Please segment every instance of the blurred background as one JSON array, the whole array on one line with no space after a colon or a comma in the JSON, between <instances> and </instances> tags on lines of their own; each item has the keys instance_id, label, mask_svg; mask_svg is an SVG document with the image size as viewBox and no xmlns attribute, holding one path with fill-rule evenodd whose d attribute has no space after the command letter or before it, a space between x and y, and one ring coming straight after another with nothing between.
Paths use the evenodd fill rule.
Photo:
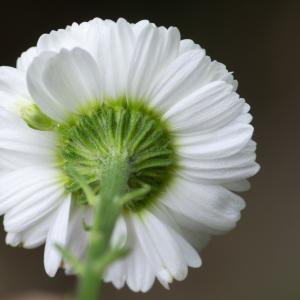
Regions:
<instances>
[{"instance_id":1,"label":"blurred background","mask_svg":"<svg viewBox=\"0 0 300 300\"><path fill-rule=\"evenodd\" d=\"M121 5L114 1L100 1L95 2L83 1L28 1L6 2L1 5L0 18L0 65L15 66L16 59L24 50L34 45L40 35L53 29L63 28L74 21L80 22L96 17L117 19L123 17L132 22L147 18L158 25L176 25L181 31L183 38L191 38L205 48L212 58L222 62L234 73L239 82L239 93L251 104L254 117L255 139L258 143L258 160L263 169L252 181L252 190L244 195L247 202L247 207L237 228L226 236L215 237L202 254L204 263L202 268L190 271L186 281L173 283L169 292L158 284L147 294L135 294L125 288L120 292L107 283L104 289L104 299L161 299L250 300L295 300L300 299L300 171L300 143L299 139L300 101L300 2L296 1L198 1L194 3L183 1L178 4L161 1L159 5L151 1L134 4L124 0ZM74 277L65 277L62 272L53 279L46 277L43 268L43 249L29 250L5 246L5 235L1 227L0 242L0 299L5 300L12 296L33 291L44 291L58 294L71 292L76 284ZM37 299L32 296L28 296L28 300Z\"/></svg>"}]
</instances>

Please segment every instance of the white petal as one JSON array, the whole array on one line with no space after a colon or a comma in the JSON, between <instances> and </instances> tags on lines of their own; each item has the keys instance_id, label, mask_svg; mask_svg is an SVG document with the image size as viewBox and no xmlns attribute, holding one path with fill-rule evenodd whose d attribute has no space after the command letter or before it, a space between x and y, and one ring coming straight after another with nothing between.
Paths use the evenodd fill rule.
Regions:
<instances>
[{"instance_id":1,"label":"white petal","mask_svg":"<svg viewBox=\"0 0 300 300\"><path fill-rule=\"evenodd\" d=\"M194 50L185 53L179 56L163 70L160 74L156 79L156 84L152 90L149 96L152 106L159 107L162 111L166 111L170 107L179 100L196 90L199 86L198 82L199 73L201 73L203 61L205 58L205 52L202 50Z\"/></svg>"},{"instance_id":2,"label":"white petal","mask_svg":"<svg viewBox=\"0 0 300 300\"><path fill-rule=\"evenodd\" d=\"M55 145L55 137L54 133L50 132L33 130L33 129L26 127L22 128L14 129L6 128L8 129L0 129L0 149L16 151L20 153L27 153L33 155L39 155L44 156L48 161L47 157L51 156L53 149Z\"/></svg>"},{"instance_id":3,"label":"white petal","mask_svg":"<svg viewBox=\"0 0 300 300\"><path fill-rule=\"evenodd\" d=\"M18 109L14 97L2 92L0 92L0 127L1 129L8 128L14 128L27 127L26 123L20 118Z\"/></svg>"},{"instance_id":4,"label":"white petal","mask_svg":"<svg viewBox=\"0 0 300 300\"><path fill-rule=\"evenodd\" d=\"M231 156L223 158L212 160L204 160L192 158L187 158L183 157L181 163L181 167L193 171L204 171L211 172L216 171L223 169L242 168L253 164L255 160L256 156L254 152L246 151L243 150Z\"/></svg>"},{"instance_id":5,"label":"white petal","mask_svg":"<svg viewBox=\"0 0 300 300\"><path fill-rule=\"evenodd\" d=\"M36 155L38 154L27 153L25 152L6 149L0 149L0 169L9 171L16 170L20 168L28 167L33 166L43 166L47 167L53 164L53 157L46 155L42 154Z\"/></svg>"},{"instance_id":6,"label":"white petal","mask_svg":"<svg viewBox=\"0 0 300 300\"><path fill-rule=\"evenodd\" d=\"M33 99L38 105L41 110L47 115L51 118L58 121L64 121L65 117L68 112L66 106L65 108L61 102L60 104L60 99L55 99L49 92L43 80L44 73L47 66L50 60L55 56L55 52L45 52L34 58L27 72L27 84L29 92Z\"/></svg>"},{"instance_id":7,"label":"white petal","mask_svg":"<svg viewBox=\"0 0 300 300\"><path fill-rule=\"evenodd\" d=\"M179 246L181 250L181 252L187 265L194 268L198 268L203 264L199 255L196 251L182 236L176 232L172 230L170 230L171 234L172 234L174 239L177 243Z\"/></svg>"},{"instance_id":8,"label":"white petal","mask_svg":"<svg viewBox=\"0 0 300 300\"><path fill-rule=\"evenodd\" d=\"M215 184L219 183L220 184L224 184L245 179L255 175L259 171L260 167L257 163L253 163L244 167L232 168L223 168L211 170L182 170L177 173L183 177L199 183L204 183L206 182Z\"/></svg>"},{"instance_id":9,"label":"white petal","mask_svg":"<svg viewBox=\"0 0 300 300\"><path fill-rule=\"evenodd\" d=\"M250 105L246 103L244 103L242 113L237 117L236 121L238 122L245 123L249 123L251 122L253 118L251 114L249 113L250 109Z\"/></svg>"},{"instance_id":10,"label":"white petal","mask_svg":"<svg viewBox=\"0 0 300 300\"><path fill-rule=\"evenodd\" d=\"M8 232L6 236L6 243L11 246L15 247L20 245L21 243L23 247L29 249L35 248L41 245L45 242L48 231L51 226L53 219L54 221L55 214L53 213L48 216L44 218L39 222L35 224L30 228L26 230L16 233L12 232Z\"/></svg>"},{"instance_id":11,"label":"white petal","mask_svg":"<svg viewBox=\"0 0 300 300\"><path fill-rule=\"evenodd\" d=\"M136 218L134 223L137 233L138 238L140 242L142 248L149 261L151 261L154 269L158 276L163 269L166 269L174 278L178 280L182 280L186 277L187 273L187 266L181 253L179 246L174 239L165 225L152 214L149 212L144 212L141 220Z\"/></svg>"},{"instance_id":12,"label":"white petal","mask_svg":"<svg viewBox=\"0 0 300 300\"><path fill-rule=\"evenodd\" d=\"M64 247L66 243L69 218L71 198L69 195L68 197L64 199L59 208L57 214L56 218L47 236L47 239L45 247L44 257L44 261L45 269L48 275L52 277L56 274L61 262L61 253L56 249L55 245L57 244Z\"/></svg>"},{"instance_id":13,"label":"white petal","mask_svg":"<svg viewBox=\"0 0 300 300\"><path fill-rule=\"evenodd\" d=\"M129 23L123 19L119 19L116 23L112 22L107 23L102 29L100 33L98 28L98 34L101 39L97 47L97 60L101 69L104 70L105 82L105 97L112 99L117 99L125 95L125 90L127 82L129 67L135 42L135 39L133 31Z\"/></svg>"},{"instance_id":14,"label":"white petal","mask_svg":"<svg viewBox=\"0 0 300 300\"><path fill-rule=\"evenodd\" d=\"M126 260L126 277L127 277L126 281L128 286L134 291L138 291L147 292L152 286L154 282L155 278L155 274L150 262L142 249L139 239L137 237L135 229L133 224L127 217L128 235L128 247L132 249L132 251Z\"/></svg>"},{"instance_id":15,"label":"white petal","mask_svg":"<svg viewBox=\"0 0 300 300\"><path fill-rule=\"evenodd\" d=\"M101 77L95 61L85 50L76 48L70 51L63 49L57 54L50 52L46 52L35 58L28 71L27 79L29 90L34 100L47 115L56 120L60 121L64 121L68 112L78 111L79 107L87 101L98 100L102 98L102 87L103 81Z\"/></svg>"},{"instance_id":16,"label":"white petal","mask_svg":"<svg viewBox=\"0 0 300 300\"><path fill-rule=\"evenodd\" d=\"M92 209L88 207L79 206L73 202L72 204L70 215L70 219L68 227L67 239L66 244L67 249L76 257L80 260L82 260L85 258L85 254L88 241L88 232L84 228L84 224L91 225L92 223ZM65 268L66 274L74 274L74 270L72 268L68 263L69 262L64 262L64 266Z\"/></svg>"},{"instance_id":17,"label":"white petal","mask_svg":"<svg viewBox=\"0 0 300 300\"><path fill-rule=\"evenodd\" d=\"M7 212L18 205L23 203L27 199L33 196L37 191L41 190L49 185L55 187L57 181L58 175L56 171L46 168L35 166L37 167L30 167L18 169L10 172L6 172L0 175L0 213L2 214Z\"/></svg>"},{"instance_id":18,"label":"white petal","mask_svg":"<svg viewBox=\"0 0 300 300\"><path fill-rule=\"evenodd\" d=\"M10 67L0 67L0 91L8 93L12 95L16 96L16 101L18 98L29 98L29 96L26 84L26 78L24 73L14 68Z\"/></svg>"},{"instance_id":19,"label":"white petal","mask_svg":"<svg viewBox=\"0 0 300 300\"><path fill-rule=\"evenodd\" d=\"M178 178L176 182L168 191L168 192L162 199L163 203L170 208L178 212L183 214L201 224L205 228L208 233L223 233L233 228L240 217L240 212L245 206L243 199L224 188L225 187L210 185L204 185L188 181L187 180ZM189 191L188 195L186 191Z\"/></svg>"},{"instance_id":20,"label":"white petal","mask_svg":"<svg viewBox=\"0 0 300 300\"><path fill-rule=\"evenodd\" d=\"M226 82L232 86L235 91L237 87L237 83L233 78L232 74L228 72L226 68L223 64L216 62L211 62L211 58L205 55L205 51L188 39L180 42L179 56L166 68L160 74L156 79L156 85L150 95L150 101L155 106L159 106L162 111L168 110L173 104L194 92L198 89L205 86L207 84L216 81L222 81Z\"/></svg>"},{"instance_id":21,"label":"white petal","mask_svg":"<svg viewBox=\"0 0 300 300\"><path fill-rule=\"evenodd\" d=\"M36 47L32 47L27 50L28 51L23 52L19 58L18 57L17 64L17 69L18 69L23 72L26 72L28 69L34 58L38 55Z\"/></svg>"},{"instance_id":22,"label":"white petal","mask_svg":"<svg viewBox=\"0 0 300 300\"><path fill-rule=\"evenodd\" d=\"M207 227L194 220L183 214L177 210L172 208L166 207L170 216L169 220L164 219L167 223L169 221L170 226L171 226L191 244L194 248L198 250L202 250L207 245L211 238L211 235L207 231ZM175 222L175 227L174 225Z\"/></svg>"},{"instance_id":23,"label":"white petal","mask_svg":"<svg viewBox=\"0 0 300 300\"><path fill-rule=\"evenodd\" d=\"M49 51L58 52L62 49L67 49L69 50L80 45L81 40L76 38L74 32L70 32L69 30L60 29L58 30L54 30L52 31L48 34L43 34L39 39L37 45L37 49L38 53L46 52ZM84 35L82 35L83 39Z\"/></svg>"},{"instance_id":24,"label":"white petal","mask_svg":"<svg viewBox=\"0 0 300 300\"><path fill-rule=\"evenodd\" d=\"M155 280L155 275L151 267L151 265L146 259L145 255L141 256L144 260L143 280L141 284L141 286L140 290L145 293L149 291L153 285Z\"/></svg>"},{"instance_id":25,"label":"white petal","mask_svg":"<svg viewBox=\"0 0 300 300\"><path fill-rule=\"evenodd\" d=\"M154 282L155 276L153 271L150 266L150 264L144 253L140 247L141 246L137 243L134 247L130 256L127 260L127 284L129 288L135 292L140 292L138 291L146 292L150 289Z\"/></svg>"},{"instance_id":26,"label":"white petal","mask_svg":"<svg viewBox=\"0 0 300 300\"><path fill-rule=\"evenodd\" d=\"M122 224L122 228L124 224L126 224L127 240L127 247L131 250L128 256L123 259L118 261L111 265L104 276L105 282L112 282L116 288L120 288L124 286L125 282L127 283L128 287L132 290L136 292L140 291L145 292L149 290L154 283L155 275L151 267L151 263L150 263L142 250L138 240L135 233L134 227L131 223L130 217L124 217ZM126 231L123 228L122 231ZM124 222L126 218L126 223Z\"/></svg>"},{"instance_id":27,"label":"white petal","mask_svg":"<svg viewBox=\"0 0 300 300\"><path fill-rule=\"evenodd\" d=\"M239 181L252 176L258 172L259 166L255 162L256 157L255 152L256 144L251 140L241 151L230 156L217 159L210 159L192 158L181 157L180 166L178 173L182 176L198 182L219 183L223 184L235 181Z\"/></svg>"},{"instance_id":28,"label":"white petal","mask_svg":"<svg viewBox=\"0 0 300 300\"><path fill-rule=\"evenodd\" d=\"M230 190L234 191L235 192L241 192L248 191L250 188L250 182L247 180L242 180L240 181L232 182L224 184L224 186Z\"/></svg>"},{"instance_id":29,"label":"white petal","mask_svg":"<svg viewBox=\"0 0 300 300\"><path fill-rule=\"evenodd\" d=\"M52 97L58 101L70 111L76 111L80 106L88 101L99 100L102 98L102 86L103 82L96 63L89 53L84 50L79 48L76 48L70 51L63 49L56 55L49 60L42 75L45 85Z\"/></svg>"},{"instance_id":30,"label":"white petal","mask_svg":"<svg viewBox=\"0 0 300 300\"><path fill-rule=\"evenodd\" d=\"M48 34L42 35L39 40L37 46L37 52L40 53L47 51L55 52L59 52L63 49L71 50L77 47L84 49L90 53L97 60L98 49L105 44L101 37L102 31L106 29L107 23L99 18L95 18L87 22L83 22L79 24L75 22L70 26L67 26L66 29L61 29L52 31Z\"/></svg>"},{"instance_id":31,"label":"white petal","mask_svg":"<svg viewBox=\"0 0 300 300\"><path fill-rule=\"evenodd\" d=\"M55 212L52 212L30 228L24 231L22 234L23 247L29 249L35 248L43 244L46 240L46 239L49 229L53 223L56 215Z\"/></svg>"},{"instance_id":32,"label":"white petal","mask_svg":"<svg viewBox=\"0 0 300 300\"><path fill-rule=\"evenodd\" d=\"M49 179L42 178L40 182L31 185L23 189L14 195L8 197L1 203L2 209L10 207L10 210L4 215L4 227L6 231L10 231L17 232L25 230L55 210L61 202L64 192L63 188L57 183L58 178L53 178L53 174L48 171ZM46 171L45 172L40 175L45 175Z\"/></svg>"},{"instance_id":33,"label":"white petal","mask_svg":"<svg viewBox=\"0 0 300 300\"><path fill-rule=\"evenodd\" d=\"M62 48L70 50L76 47L82 48L88 52L97 60L97 51L101 44L101 35L100 33L102 28L105 27L104 23L100 18L96 18L90 21L81 23L80 24L74 23L70 26L66 26L66 33L63 33L69 36L72 40L66 45L62 45L61 43L57 43L54 51L59 52ZM65 43L66 39L61 39Z\"/></svg>"},{"instance_id":34,"label":"white petal","mask_svg":"<svg viewBox=\"0 0 300 300\"><path fill-rule=\"evenodd\" d=\"M165 119L172 124L172 130L178 133L186 134L190 132L197 132L205 130L211 130L215 128L219 128L223 126L227 123L235 119L242 112L244 100L239 99L239 97L233 90L232 86L221 81L216 81L206 85L195 92L179 101L167 111L163 117Z\"/></svg>"},{"instance_id":35,"label":"white petal","mask_svg":"<svg viewBox=\"0 0 300 300\"><path fill-rule=\"evenodd\" d=\"M171 275L166 269L158 252L155 247L153 242L152 242L148 232L144 225L142 220L140 220L134 216L133 215L132 221L133 227L139 243L148 260L151 264L151 268L155 273L158 278L159 281L167 288L168 288L168 283L170 283L173 279ZM165 274L169 274L169 276L167 277L163 275ZM162 271L166 270L165 272Z\"/></svg>"},{"instance_id":36,"label":"white petal","mask_svg":"<svg viewBox=\"0 0 300 300\"><path fill-rule=\"evenodd\" d=\"M126 265L127 273L127 279L126 281L129 288L135 292L137 292L141 290L141 285L143 281L143 276L145 275L144 271L144 267L147 265L147 261L146 261L142 251L139 249L139 245L137 244L132 244L133 249L131 255L127 259Z\"/></svg>"},{"instance_id":37,"label":"white petal","mask_svg":"<svg viewBox=\"0 0 300 300\"><path fill-rule=\"evenodd\" d=\"M212 132L189 136L180 136L178 153L182 156L188 158L193 157L201 159L213 159L231 156L237 153L246 146L246 145L250 140L253 133L253 127L248 124L244 124L236 122L233 122L228 125L222 128Z\"/></svg>"},{"instance_id":38,"label":"white petal","mask_svg":"<svg viewBox=\"0 0 300 300\"><path fill-rule=\"evenodd\" d=\"M174 240L180 248L182 257L184 258L186 265L192 267L197 268L201 266L201 259L199 255L195 249L185 240L185 234L181 235L185 231L180 228L181 224L174 218L175 215L170 213L168 209L163 205L157 202L152 209L152 213L161 221L168 226L168 229Z\"/></svg>"},{"instance_id":39,"label":"white petal","mask_svg":"<svg viewBox=\"0 0 300 300\"><path fill-rule=\"evenodd\" d=\"M221 80L226 82L233 86L234 90L236 90L238 85L237 81L235 80L234 79L232 73L228 72L225 65L219 62L215 61L211 61L210 57L207 56L208 62L205 68L204 68L200 78L199 79L203 86L204 85L210 82Z\"/></svg>"},{"instance_id":40,"label":"white petal","mask_svg":"<svg viewBox=\"0 0 300 300\"><path fill-rule=\"evenodd\" d=\"M118 289L124 287L126 279L127 273L127 262L128 256L127 258L118 260L118 261L109 266L105 273L103 278L104 282L110 282ZM131 252L129 255L132 256Z\"/></svg>"},{"instance_id":41,"label":"white petal","mask_svg":"<svg viewBox=\"0 0 300 300\"><path fill-rule=\"evenodd\" d=\"M147 20L142 20L136 23L131 24L133 30L137 38L140 34L142 34L146 26L147 27L149 25L149 21Z\"/></svg>"},{"instance_id":42,"label":"white petal","mask_svg":"<svg viewBox=\"0 0 300 300\"><path fill-rule=\"evenodd\" d=\"M179 43L179 33L177 29L172 27L167 30L163 28L157 28L152 24L147 24L142 30L138 37L137 43L133 55L129 73L128 91L127 98L130 99L140 100L145 98L149 98L149 91L152 85L160 71L164 67L177 55Z\"/></svg>"},{"instance_id":43,"label":"white petal","mask_svg":"<svg viewBox=\"0 0 300 300\"><path fill-rule=\"evenodd\" d=\"M121 216L120 216L116 224L112 235L111 242L113 246L123 246L126 244L127 238L127 227L124 218Z\"/></svg>"},{"instance_id":44,"label":"white petal","mask_svg":"<svg viewBox=\"0 0 300 300\"><path fill-rule=\"evenodd\" d=\"M7 233L5 240L6 244L11 246L14 247L18 246L21 243L22 239L22 235L19 233L14 233L11 232Z\"/></svg>"},{"instance_id":45,"label":"white petal","mask_svg":"<svg viewBox=\"0 0 300 300\"><path fill-rule=\"evenodd\" d=\"M193 50L198 50L196 49L200 50L202 48L197 44L196 44L190 39L185 39L180 41L179 54L181 54L188 51Z\"/></svg>"}]
</instances>

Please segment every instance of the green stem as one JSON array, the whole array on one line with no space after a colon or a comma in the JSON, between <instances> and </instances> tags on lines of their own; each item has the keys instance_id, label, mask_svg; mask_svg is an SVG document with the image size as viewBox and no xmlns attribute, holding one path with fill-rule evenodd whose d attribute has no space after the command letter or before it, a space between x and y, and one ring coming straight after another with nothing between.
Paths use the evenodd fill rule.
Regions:
<instances>
[{"instance_id":1,"label":"green stem","mask_svg":"<svg viewBox=\"0 0 300 300\"><path fill-rule=\"evenodd\" d=\"M128 163L126 158L119 155L111 157L106 163L101 176L101 190L99 195L96 199L94 209L94 217L92 226L90 230L86 259L84 263L83 270L79 278L80 280L76 300L99 300L100 298L102 279L106 264L102 268L96 267L97 263L103 257L110 254L111 250L110 245L111 236L116 222L121 212L122 206L121 197L126 193L128 174Z\"/></svg>"}]
</instances>

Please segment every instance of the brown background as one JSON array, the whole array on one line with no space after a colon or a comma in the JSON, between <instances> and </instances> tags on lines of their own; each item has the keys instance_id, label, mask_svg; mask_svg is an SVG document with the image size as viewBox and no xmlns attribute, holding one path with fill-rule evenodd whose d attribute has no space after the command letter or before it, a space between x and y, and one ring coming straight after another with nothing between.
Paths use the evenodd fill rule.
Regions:
<instances>
[{"instance_id":1,"label":"brown background","mask_svg":"<svg viewBox=\"0 0 300 300\"><path fill-rule=\"evenodd\" d=\"M153 3L134 5L125 0L121 6L111 1L99 1L96 5L91 2L56 3L52 1L26 1L22 3L1 3L0 22L0 65L14 65L17 57L22 51L33 45L41 34L55 28L63 27L71 22L87 20L95 16L115 19L122 16L133 22L145 17L160 25L175 25L180 28L183 36L191 38L203 46L211 57L225 63L235 74L240 83L239 92L251 104L254 117L255 138L259 145L258 152L258 160L262 166L261 172L252 181L253 189L245 195L248 205L237 228L226 236L216 237L203 253L204 264L202 268L190 271L188 278L182 282L173 284L170 291L166 291L158 284L146 295L132 293L126 288L119 291L108 284L104 288L105 299L163 299L248 300L258 299L291 300L300 299L300 201L299 153L300 65L300 3L289 1L224 1L214 3L207 1L198 1L194 4L183 0L180 6L162 1L160 5ZM4 233L0 234L0 299L6 299L6 296L36 289L57 292L70 292L75 282L74 278L68 278L61 274L54 279L48 278L43 271L42 258L43 249L31 250L15 249L5 246Z\"/></svg>"}]
</instances>

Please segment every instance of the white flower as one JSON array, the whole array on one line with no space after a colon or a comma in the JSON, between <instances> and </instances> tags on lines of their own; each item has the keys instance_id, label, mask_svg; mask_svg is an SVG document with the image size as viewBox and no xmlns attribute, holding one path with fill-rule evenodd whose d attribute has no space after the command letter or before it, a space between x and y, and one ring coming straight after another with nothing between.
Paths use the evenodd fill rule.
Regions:
<instances>
[{"instance_id":1,"label":"white flower","mask_svg":"<svg viewBox=\"0 0 300 300\"><path fill-rule=\"evenodd\" d=\"M175 28L157 27L145 20L131 25L123 19L116 21L96 19L89 22L78 24L41 36L36 46L23 53L17 62L17 68L0 67L0 175L0 213L4 214L4 226L7 233L6 242L13 246L21 244L26 248L34 248L46 242L44 261L46 272L53 277L61 264L61 256L52 245L56 242L64 245L81 260L85 254L87 235L82 226L82 221L89 223L92 217L92 209L85 203L80 190L68 175L66 165L82 171L91 184L96 182L99 163L109 147L105 124L99 119L103 114L112 113L113 118L119 118L118 112L122 109L127 120L137 120L137 126L124 125L127 131L133 128L137 144L139 127L144 128L143 122L152 126L138 146L130 148L132 168L129 187L143 180L153 188L147 197L126 207L115 228L112 243L121 239L133 249L126 258L113 264L106 272L104 280L120 288L126 283L132 290L145 292L151 287L156 277L166 288L173 279L182 280L186 277L189 267L200 267L201 261L197 251L205 246L211 235L225 233L235 226L245 205L243 199L234 193L249 189L247 178L255 174L259 168L255 161L255 144L251 139L253 131L249 106L236 92L237 83L222 64L211 60L200 46L189 40L181 40L179 31ZM165 151L158 154L153 152L158 146ZM65 262L66 272L72 272L71 267ZM158 163L160 157L169 164ZM158 160L152 160L151 155L158 155ZM147 140L155 144L147 146Z\"/></svg>"}]
</instances>

